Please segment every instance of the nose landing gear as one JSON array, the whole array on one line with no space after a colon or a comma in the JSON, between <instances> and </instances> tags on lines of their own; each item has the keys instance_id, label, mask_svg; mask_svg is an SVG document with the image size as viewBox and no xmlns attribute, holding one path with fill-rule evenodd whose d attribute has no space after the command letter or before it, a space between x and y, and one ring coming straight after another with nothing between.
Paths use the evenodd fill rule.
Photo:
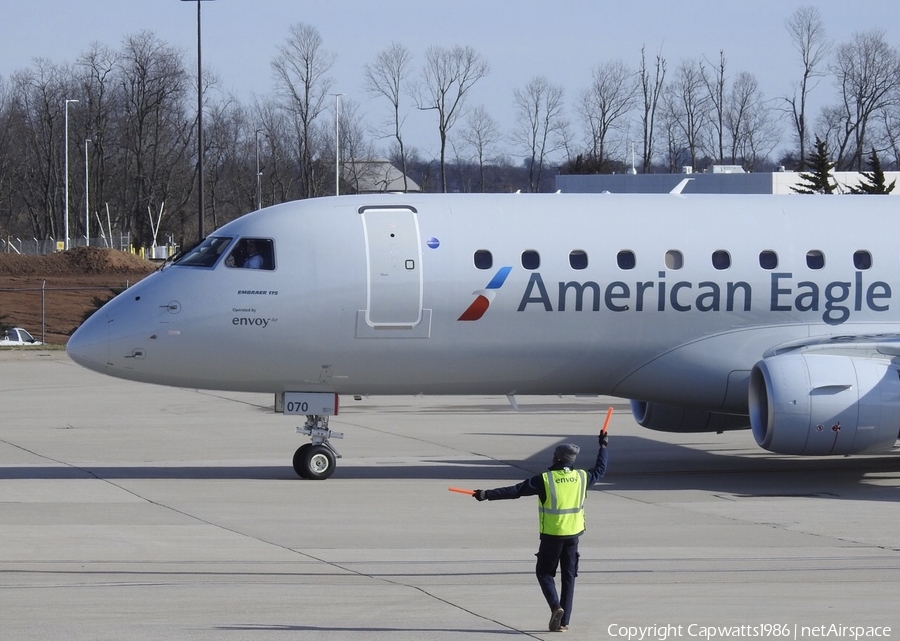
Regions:
<instances>
[{"instance_id":1,"label":"nose landing gear","mask_svg":"<svg viewBox=\"0 0 900 641\"><path fill-rule=\"evenodd\" d=\"M293 467L298 476L312 480L323 480L329 478L335 470L337 458L341 458L340 454L329 442L329 438L343 438L343 433L331 431L328 427L329 416L311 415L306 415L307 420L304 426L297 428L297 432L308 435L312 443L305 444L296 451L293 458Z\"/></svg>"}]
</instances>

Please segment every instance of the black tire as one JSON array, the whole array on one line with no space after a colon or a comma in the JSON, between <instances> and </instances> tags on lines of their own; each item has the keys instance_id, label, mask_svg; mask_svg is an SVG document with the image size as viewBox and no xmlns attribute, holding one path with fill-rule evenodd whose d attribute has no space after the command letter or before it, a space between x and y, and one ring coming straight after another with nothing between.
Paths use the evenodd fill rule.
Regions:
<instances>
[{"instance_id":1,"label":"black tire","mask_svg":"<svg viewBox=\"0 0 900 641\"><path fill-rule=\"evenodd\" d=\"M313 480L323 480L329 478L334 472L336 465L336 459L331 449L324 445L314 445L305 451L302 457L304 470L304 477Z\"/></svg>"},{"instance_id":2,"label":"black tire","mask_svg":"<svg viewBox=\"0 0 900 641\"><path fill-rule=\"evenodd\" d=\"M297 475L302 478L309 478L307 475L307 469L305 466L305 456L308 450L313 446L310 442L297 449L293 457L293 467Z\"/></svg>"}]
</instances>

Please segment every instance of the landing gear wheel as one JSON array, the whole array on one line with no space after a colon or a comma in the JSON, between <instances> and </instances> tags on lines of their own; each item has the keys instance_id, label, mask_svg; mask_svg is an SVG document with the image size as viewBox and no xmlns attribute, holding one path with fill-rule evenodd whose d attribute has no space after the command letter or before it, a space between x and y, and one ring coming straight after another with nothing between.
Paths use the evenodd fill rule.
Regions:
<instances>
[{"instance_id":1,"label":"landing gear wheel","mask_svg":"<svg viewBox=\"0 0 900 641\"><path fill-rule=\"evenodd\" d=\"M308 470L305 466L305 457L308 450L313 447L313 443L307 443L297 449L293 457L293 467L297 475L303 478L310 478L308 475Z\"/></svg>"},{"instance_id":2,"label":"landing gear wheel","mask_svg":"<svg viewBox=\"0 0 900 641\"><path fill-rule=\"evenodd\" d=\"M305 425L297 428L297 432L309 436L312 442L301 446L295 453L293 459L293 466L296 473L302 478L314 480L323 480L329 478L335 470L337 458L341 458L341 454L329 443L329 438L343 438L343 433L331 431L328 427L328 416L312 415L306 415L307 420Z\"/></svg>"},{"instance_id":3,"label":"landing gear wheel","mask_svg":"<svg viewBox=\"0 0 900 641\"><path fill-rule=\"evenodd\" d=\"M300 456L304 472L303 477L313 480L323 480L329 478L334 472L336 465L336 459L334 454L329 447L320 444L318 445L312 445Z\"/></svg>"}]
</instances>

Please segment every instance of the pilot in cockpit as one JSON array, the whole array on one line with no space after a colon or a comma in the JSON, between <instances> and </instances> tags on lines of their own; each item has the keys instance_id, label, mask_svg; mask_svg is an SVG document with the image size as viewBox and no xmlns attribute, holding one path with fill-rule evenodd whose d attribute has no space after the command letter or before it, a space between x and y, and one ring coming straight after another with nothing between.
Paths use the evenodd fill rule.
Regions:
<instances>
[{"instance_id":1,"label":"pilot in cockpit","mask_svg":"<svg viewBox=\"0 0 900 641\"><path fill-rule=\"evenodd\" d=\"M249 238L240 240L226 259L225 264L229 267L235 268L272 270L274 266L272 244L270 240Z\"/></svg>"},{"instance_id":2,"label":"pilot in cockpit","mask_svg":"<svg viewBox=\"0 0 900 641\"><path fill-rule=\"evenodd\" d=\"M242 268L257 269L261 269L263 265L263 258L259 251L256 241L251 239L247 241L247 255L241 265Z\"/></svg>"}]
</instances>

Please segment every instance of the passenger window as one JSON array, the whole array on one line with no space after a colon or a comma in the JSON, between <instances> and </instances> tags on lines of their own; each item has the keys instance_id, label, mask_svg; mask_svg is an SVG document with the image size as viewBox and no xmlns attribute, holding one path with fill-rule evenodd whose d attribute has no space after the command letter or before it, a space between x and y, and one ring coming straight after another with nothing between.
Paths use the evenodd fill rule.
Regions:
<instances>
[{"instance_id":1,"label":"passenger window","mask_svg":"<svg viewBox=\"0 0 900 641\"><path fill-rule=\"evenodd\" d=\"M778 264L778 258L776 252L769 250L765 250L759 253L759 264L762 269L769 270L777 269Z\"/></svg>"},{"instance_id":2,"label":"passenger window","mask_svg":"<svg viewBox=\"0 0 900 641\"><path fill-rule=\"evenodd\" d=\"M185 252L184 255L174 261L176 265L199 267L210 267L214 266L223 252L233 239L229 237L206 237L202 242Z\"/></svg>"},{"instance_id":3,"label":"passenger window","mask_svg":"<svg viewBox=\"0 0 900 641\"><path fill-rule=\"evenodd\" d=\"M274 258L273 241L269 239L253 238L244 238L239 241L226 259L225 264L230 267L249 269L275 270Z\"/></svg>"},{"instance_id":4,"label":"passenger window","mask_svg":"<svg viewBox=\"0 0 900 641\"><path fill-rule=\"evenodd\" d=\"M588 261L587 253L582 250L575 250L569 253L569 262L572 269L579 270L587 269Z\"/></svg>"},{"instance_id":5,"label":"passenger window","mask_svg":"<svg viewBox=\"0 0 900 641\"><path fill-rule=\"evenodd\" d=\"M617 258L617 264L620 269L625 270L630 270L635 268L636 264L636 257L633 251L627 250L618 251Z\"/></svg>"},{"instance_id":6,"label":"passenger window","mask_svg":"<svg viewBox=\"0 0 900 641\"><path fill-rule=\"evenodd\" d=\"M537 270L540 266L540 256L538 252L534 250L525 250L521 256L521 262L523 267L527 270Z\"/></svg>"},{"instance_id":7,"label":"passenger window","mask_svg":"<svg viewBox=\"0 0 900 641\"><path fill-rule=\"evenodd\" d=\"M822 269L825 263L824 254L819 250L811 250L807 252L806 259L807 265L809 269L816 270Z\"/></svg>"},{"instance_id":8,"label":"passenger window","mask_svg":"<svg viewBox=\"0 0 900 641\"><path fill-rule=\"evenodd\" d=\"M682 252L675 250L668 250L665 255L665 265L667 269L674 270L679 270L683 268L684 261Z\"/></svg>"},{"instance_id":9,"label":"passenger window","mask_svg":"<svg viewBox=\"0 0 900 641\"><path fill-rule=\"evenodd\" d=\"M720 270L728 269L731 265L731 258L729 253L724 250L718 250L713 252L712 257L712 264L715 269Z\"/></svg>"},{"instance_id":10,"label":"passenger window","mask_svg":"<svg viewBox=\"0 0 900 641\"><path fill-rule=\"evenodd\" d=\"M492 268L493 262L492 253L487 250L477 250L474 254L474 264L477 269L487 270Z\"/></svg>"},{"instance_id":11,"label":"passenger window","mask_svg":"<svg viewBox=\"0 0 900 641\"><path fill-rule=\"evenodd\" d=\"M872 257L869 251L859 250L854 253L853 257L854 265L857 270L869 270L872 266Z\"/></svg>"}]
</instances>

